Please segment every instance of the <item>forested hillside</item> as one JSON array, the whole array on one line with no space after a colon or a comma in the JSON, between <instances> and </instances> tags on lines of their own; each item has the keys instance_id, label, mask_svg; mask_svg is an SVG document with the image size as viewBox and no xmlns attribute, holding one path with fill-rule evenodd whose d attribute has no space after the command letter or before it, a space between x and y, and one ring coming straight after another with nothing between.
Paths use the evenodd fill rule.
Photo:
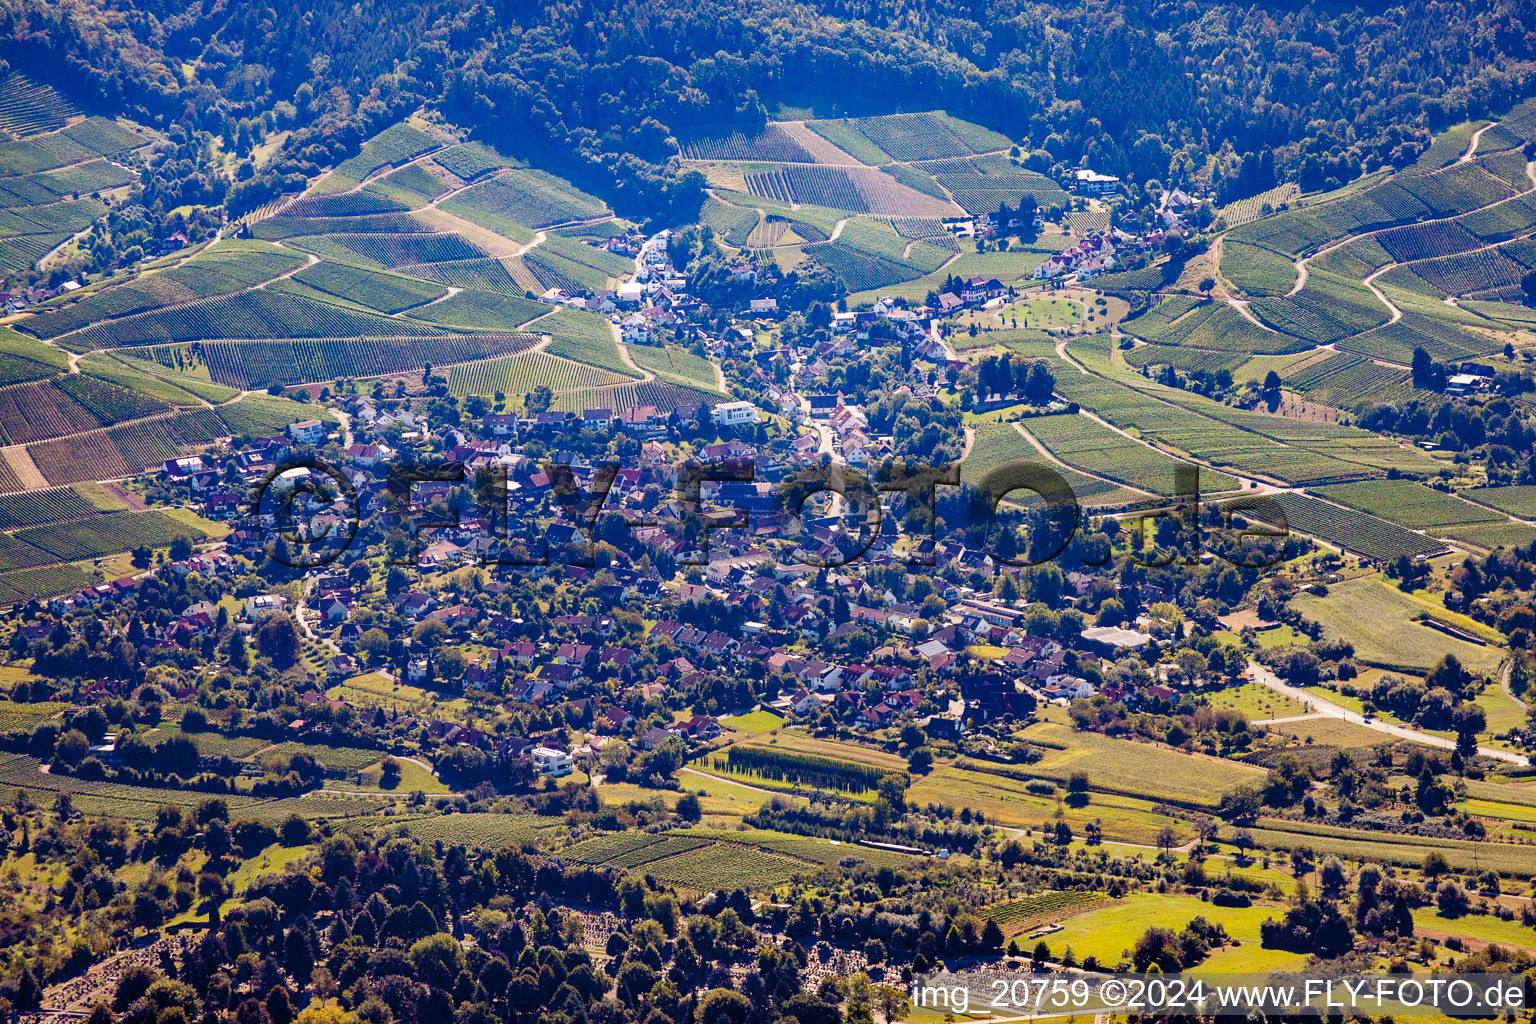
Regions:
<instances>
[{"instance_id":1,"label":"forested hillside","mask_svg":"<svg viewBox=\"0 0 1536 1024\"><path fill-rule=\"evenodd\" d=\"M606 195L622 214L673 217L698 206L702 182L669 166L675 138L703 125L755 126L782 104L826 116L877 100L883 108L944 109L1020 141L1034 170L1081 163L1160 180L1216 179L1225 199L1256 193L1281 180L1298 181L1305 190L1337 186L1370 168L1408 165L1427 146L1430 130L1510 106L1530 81L1536 7L1529 2L1405 4L1377 11L1331 4L1286 5L1290 9L1186 4L1004 3L759 3L552 5L464 0L375 6L362 18L352 4L138 5L130 18L97 2L63 5L13 0L0 13L5 59L47 79L84 106L123 112L164 128L172 120L222 136L243 158L271 132L292 129L276 159L254 166L232 189L231 207L248 210L356 150L363 140L424 101L503 148Z\"/></svg>"}]
</instances>

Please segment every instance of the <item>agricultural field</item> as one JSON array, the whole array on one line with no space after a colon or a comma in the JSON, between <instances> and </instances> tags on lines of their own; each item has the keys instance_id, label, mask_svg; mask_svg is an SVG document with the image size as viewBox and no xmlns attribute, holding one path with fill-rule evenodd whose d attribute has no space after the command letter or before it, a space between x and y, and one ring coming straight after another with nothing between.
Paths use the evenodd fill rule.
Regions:
<instances>
[{"instance_id":1,"label":"agricultural field","mask_svg":"<svg viewBox=\"0 0 1536 1024\"><path fill-rule=\"evenodd\" d=\"M408 340L378 338L272 341L207 342L201 347L214 382L250 389L276 384L334 380L339 377L378 377L418 370L427 362L442 367L521 352L538 343L535 335L520 333L437 334L414 338L402 330Z\"/></svg>"},{"instance_id":2,"label":"agricultural field","mask_svg":"<svg viewBox=\"0 0 1536 1024\"><path fill-rule=\"evenodd\" d=\"M1286 717L1304 714L1307 710L1301 703L1258 683L1244 683L1238 686L1217 691L1206 695L1206 702L1211 708L1235 710L1252 721Z\"/></svg>"},{"instance_id":3,"label":"agricultural field","mask_svg":"<svg viewBox=\"0 0 1536 1024\"><path fill-rule=\"evenodd\" d=\"M1028 461L1040 466L1048 463L1013 424L987 421L974 425L974 442L961 466L962 482L977 485L990 471L1002 465ZM1143 497L1131 490L1068 470L1062 473L1081 506L1102 506L1128 503ZM1008 501L1028 507L1040 501L1039 497L1029 492L1016 492Z\"/></svg>"},{"instance_id":4,"label":"agricultural field","mask_svg":"<svg viewBox=\"0 0 1536 1024\"><path fill-rule=\"evenodd\" d=\"M960 766L1005 778L1044 779L1064 785L1074 771L1086 771L1091 788L1096 792L1198 806L1214 805L1223 793L1259 778L1257 768L1208 756L1180 753L1162 747L1090 733L1077 732L1063 724L1047 721L1032 725L1022 731L1019 738L1040 745L1042 759L1026 765L1006 766L961 760Z\"/></svg>"},{"instance_id":5,"label":"agricultural field","mask_svg":"<svg viewBox=\"0 0 1536 1024\"><path fill-rule=\"evenodd\" d=\"M436 300L447 294L446 287L399 275L373 271L331 262L321 262L305 268L294 275L294 279L335 297L365 306L383 313L392 314Z\"/></svg>"},{"instance_id":6,"label":"agricultural field","mask_svg":"<svg viewBox=\"0 0 1536 1024\"><path fill-rule=\"evenodd\" d=\"M642 346L634 346L629 349L631 357L642 367L654 373L663 381L710 390L717 390L717 384L715 367L708 359L683 349L672 346L657 348Z\"/></svg>"},{"instance_id":7,"label":"agricultural field","mask_svg":"<svg viewBox=\"0 0 1536 1024\"><path fill-rule=\"evenodd\" d=\"M526 352L521 354L477 361L451 367L447 375L449 389L452 394L489 396L499 394L521 397L541 385L558 392L622 383L633 378L632 372L623 374L579 363L543 352Z\"/></svg>"},{"instance_id":8,"label":"agricultural field","mask_svg":"<svg viewBox=\"0 0 1536 1024\"><path fill-rule=\"evenodd\" d=\"M865 219L848 220L837 240L805 245L804 254L826 267L852 292L881 288L932 273L953 259L954 253L925 241L907 241L885 222Z\"/></svg>"},{"instance_id":9,"label":"agricultural field","mask_svg":"<svg viewBox=\"0 0 1536 1024\"><path fill-rule=\"evenodd\" d=\"M1063 807L1061 790L1053 781L1000 774L975 766L943 766L909 788L907 798L922 805L959 805L984 814L986 821L1000 827L1051 830L1060 819L1077 835L1082 835L1089 824L1098 821L1106 840L1152 846L1163 826L1174 825L1182 843L1188 837L1182 825L1155 809L1155 801L1116 794L1095 793L1083 808Z\"/></svg>"},{"instance_id":10,"label":"agricultural field","mask_svg":"<svg viewBox=\"0 0 1536 1024\"><path fill-rule=\"evenodd\" d=\"M1462 497L1474 502L1523 519L1536 519L1536 486L1531 485L1475 488L1459 492Z\"/></svg>"},{"instance_id":11,"label":"agricultural field","mask_svg":"<svg viewBox=\"0 0 1536 1024\"><path fill-rule=\"evenodd\" d=\"M1328 500L1349 506L1412 529L1419 529L1484 522L1503 518L1488 509L1412 481L1402 480L1377 480L1312 488L1313 493Z\"/></svg>"},{"instance_id":12,"label":"agricultural field","mask_svg":"<svg viewBox=\"0 0 1536 1024\"><path fill-rule=\"evenodd\" d=\"M1062 461L1096 475L1161 496L1171 496L1177 493L1174 474L1180 463L1164 453L1117 433L1085 416L1068 416L1033 417L1022 424L1023 428ZM1238 482L1227 475L1207 470L1201 474L1201 490L1214 492L1235 489Z\"/></svg>"},{"instance_id":13,"label":"agricultural field","mask_svg":"<svg viewBox=\"0 0 1536 1024\"><path fill-rule=\"evenodd\" d=\"M1326 595L1301 594L1292 599L1291 606L1304 617L1323 626L1325 633L1353 644L1356 659L1370 665L1422 673L1434 665L1444 654L1454 654L1463 664L1478 671L1493 672L1504 653L1498 646L1478 646L1422 624L1419 619L1430 611L1378 578L1367 578L1331 584ZM1452 617L1442 612L1439 617L1450 623Z\"/></svg>"},{"instance_id":14,"label":"agricultural field","mask_svg":"<svg viewBox=\"0 0 1536 1024\"><path fill-rule=\"evenodd\" d=\"M1375 559L1389 561L1398 557L1434 554L1445 549L1445 545L1373 516L1366 516L1305 495L1288 492L1271 496L1274 504L1285 517L1285 527ZM1244 514L1253 518L1268 519L1267 506L1246 507Z\"/></svg>"}]
</instances>

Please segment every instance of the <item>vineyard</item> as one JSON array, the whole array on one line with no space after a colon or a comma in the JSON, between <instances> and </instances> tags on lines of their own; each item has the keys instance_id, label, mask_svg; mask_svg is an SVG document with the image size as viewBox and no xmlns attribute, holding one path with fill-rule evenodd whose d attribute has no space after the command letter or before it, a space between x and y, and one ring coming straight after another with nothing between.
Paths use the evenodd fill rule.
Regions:
<instances>
[{"instance_id":1,"label":"vineyard","mask_svg":"<svg viewBox=\"0 0 1536 1024\"><path fill-rule=\"evenodd\" d=\"M853 794L862 794L873 790L890 771L873 765L815 754L751 745L737 745L728 749L724 756L714 755L709 762L712 769L740 777L765 780Z\"/></svg>"},{"instance_id":2,"label":"vineyard","mask_svg":"<svg viewBox=\"0 0 1536 1024\"><path fill-rule=\"evenodd\" d=\"M1158 495L1171 496L1177 493L1174 476L1179 463L1166 454L1117 433L1086 417L1066 415L1033 418L1024 423L1025 429L1062 461L1091 473ZM1200 475L1202 491L1219 491L1235 489L1238 481L1224 474L1205 469Z\"/></svg>"},{"instance_id":3,"label":"vineyard","mask_svg":"<svg viewBox=\"0 0 1536 1024\"><path fill-rule=\"evenodd\" d=\"M987 919L997 922L1004 930L1005 934L1013 934L1041 924L1051 923L1101 906L1111 899L1106 893L1092 891L1068 890L1040 892L990 905L980 912Z\"/></svg>"},{"instance_id":4,"label":"vineyard","mask_svg":"<svg viewBox=\"0 0 1536 1024\"><path fill-rule=\"evenodd\" d=\"M1164 299L1145 313L1122 326L1127 332L1154 344L1174 346L1179 345L1229 352L1276 354L1301 351L1311 346L1304 341L1257 327L1229 305L1189 296L1175 295Z\"/></svg>"},{"instance_id":5,"label":"vineyard","mask_svg":"<svg viewBox=\"0 0 1536 1024\"><path fill-rule=\"evenodd\" d=\"M716 375L714 365L704 358L677 347L654 348L637 346L630 349L631 356L637 364L654 373L663 380L678 384L710 390L716 390Z\"/></svg>"},{"instance_id":6,"label":"vineyard","mask_svg":"<svg viewBox=\"0 0 1536 1024\"><path fill-rule=\"evenodd\" d=\"M606 323L598 322L593 330L585 330L586 324L577 325L557 320L559 313L540 322L539 328L553 335L553 341L543 350L551 355L633 377L634 371L625 364Z\"/></svg>"},{"instance_id":7,"label":"vineyard","mask_svg":"<svg viewBox=\"0 0 1536 1024\"><path fill-rule=\"evenodd\" d=\"M995 211L1003 201L1014 207L1026 196L1032 197L1042 209L1065 208L1069 202L1068 194L1052 179L1015 163L1006 156L996 154L987 156L930 163L923 168L932 174L937 182L951 193L968 214L977 215Z\"/></svg>"},{"instance_id":8,"label":"vineyard","mask_svg":"<svg viewBox=\"0 0 1536 1024\"><path fill-rule=\"evenodd\" d=\"M364 191L332 195L315 195L298 198L282 208L279 216L297 218L340 218L406 211L410 208L406 204L376 193Z\"/></svg>"},{"instance_id":9,"label":"vineyard","mask_svg":"<svg viewBox=\"0 0 1536 1024\"><path fill-rule=\"evenodd\" d=\"M1248 360L1248 354L1240 351L1219 351L1177 346L1148 344L1137 346L1124 354L1128 364L1138 368L1150 366L1168 365L1187 373L1203 372L1215 374L1222 370L1232 371Z\"/></svg>"},{"instance_id":10,"label":"vineyard","mask_svg":"<svg viewBox=\"0 0 1536 1024\"><path fill-rule=\"evenodd\" d=\"M532 335L511 333L476 333L460 335L435 335L408 339L345 338L322 340L207 342L201 347L213 381L252 391L272 384L328 381L343 377L373 377L419 370L427 361L438 367L507 355L527 350L539 340Z\"/></svg>"},{"instance_id":11,"label":"vineyard","mask_svg":"<svg viewBox=\"0 0 1536 1024\"><path fill-rule=\"evenodd\" d=\"M1340 340L1338 348L1370 357L1384 359L1404 365L1410 365L1414 348L1422 347L1437 361L1454 362L1488 354L1496 350L1498 345L1487 337L1467 330L1452 322L1434 319L1409 310L1398 322L1386 325L1363 334Z\"/></svg>"},{"instance_id":12,"label":"vineyard","mask_svg":"<svg viewBox=\"0 0 1536 1024\"><path fill-rule=\"evenodd\" d=\"M1488 509L1413 481L1399 480L1366 481L1313 488L1314 493L1329 500L1355 508L1413 529L1477 523L1502 518Z\"/></svg>"},{"instance_id":13,"label":"vineyard","mask_svg":"<svg viewBox=\"0 0 1536 1024\"><path fill-rule=\"evenodd\" d=\"M938 217L953 214L953 208L947 200L912 189L891 176L871 168L830 167L818 165L788 165L768 170L746 172L745 177L748 189L753 195L786 203L801 204L805 203L859 213L911 217Z\"/></svg>"},{"instance_id":14,"label":"vineyard","mask_svg":"<svg viewBox=\"0 0 1536 1024\"><path fill-rule=\"evenodd\" d=\"M788 881L797 874L809 874L812 869L808 865L759 848L717 843L645 864L644 873L687 890L705 892L727 886L743 888L750 892L765 892Z\"/></svg>"},{"instance_id":15,"label":"vineyard","mask_svg":"<svg viewBox=\"0 0 1536 1024\"><path fill-rule=\"evenodd\" d=\"M1187 453L1216 464L1302 484L1381 475L1387 467L1423 472L1436 467L1430 459L1363 430L1287 419L1233 408L1176 388L1166 387L1115 365L1109 355L1107 339L1091 337L1073 343L1073 353L1092 373L1057 372L1057 393L1093 410L1123 429L1133 427L1177 453Z\"/></svg>"},{"instance_id":16,"label":"vineyard","mask_svg":"<svg viewBox=\"0 0 1536 1024\"><path fill-rule=\"evenodd\" d=\"M309 298L264 290L256 290L170 309L141 313L121 320L95 325L71 336L71 346L82 349L149 345L209 339L241 339L359 337L396 337L434 333L432 329L396 319Z\"/></svg>"},{"instance_id":17,"label":"vineyard","mask_svg":"<svg viewBox=\"0 0 1536 1024\"><path fill-rule=\"evenodd\" d=\"M396 268L399 272L454 287L475 289L520 296L524 294L525 288L510 272L506 263L499 259L487 257L472 260L406 265Z\"/></svg>"},{"instance_id":18,"label":"vineyard","mask_svg":"<svg viewBox=\"0 0 1536 1024\"><path fill-rule=\"evenodd\" d=\"M259 239L276 241L297 238L302 236L341 233L373 234L378 233L431 233L432 227L406 213L391 212L348 217L304 217L278 216L257 221L251 228L252 236Z\"/></svg>"},{"instance_id":19,"label":"vineyard","mask_svg":"<svg viewBox=\"0 0 1536 1024\"><path fill-rule=\"evenodd\" d=\"M208 251L184 265L157 272L99 292L69 305L27 318L16 325L28 333L50 340L102 321L123 317L158 307L190 302L251 287L303 266L303 256L263 244L225 243Z\"/></svg>"},{"instance_id":20,"label":"vineyard","mask_svg":"<svg viewBox=\"0 0 1536 1024\"><path fill-rule=\"evenodd\" d=\"M466 289L445 299L432 303L412 312L412 318L444 326L496 330L514 330L547 313L550 307L538 301L518 296Z\"/></svg>"},{"instance_id":21,"label":"vineyard","mask_svg":"<svg viewBox=\"0 0 1536 1024\"><path fill-rule=\"evenodd\" d=\"M1383 283L1396 283L1406 287L1413 287L1412 280L1403 275L1412 274L1440 295L1453 296L1517 287L1530 267L1509 257L1502 248L1487 248L1417 263L1405 268L1395 268L1383 276Z\"/></svg>"},{"instance_id":22,"label":"vineyard","mask_svg":"<svg viewBox=\"0 0 1536 1024\"><path fill-rule=\"evenodd\" d=\"M591 838L561 852L566 858L579 863L597 865L605 864L631 869L665 857L677 855L709 845L708 840L684 836L664 836L641 833L613 833Z\"/></svg>"},{"instance_id":23,"label":"vineyard","mask_svg":"<svg viewBox=\"0 0 1536 1024\"><path fill-rule=\"evenodd\" d=\"M299 271L293 279L332 296L390 314L432 301L446 294L446 290L438 285L398 275L372 271L336 263L321 262Z\"/></svg>"},{"instance_id":24,"label":"vineyard","mask_svg":"<svg viewBox=\"0 0 1536 1024\"><path fill-rule=\"evenodd\" d=\"M7 530L83 518L99 514L96 506L72 488L62 487L15 494L0 495L0 529Z\"/></svg>"},{"instance_id":25,"label":"vineyard","mask_svg":"<svg viewBox=\"0 0 1536 1024\"><path fill-rule=\"evenodd\" d=\"M550 235L542 244L526 251L521 258L537 279L547 287L560 287L575 290L602 290L608 287L612 279L633 271L633 262L627 258L579 241Z\"/></svg>"},{"instance_id":26,"label":"vineyard","mask_svg":"<svg viewBox=\"0 0 1536 1024\"><path fill-rule=\"evenodd\" d=\"M1281 493L1270 496L1284 514L1287 527L1377 560L1389 561L1398 557L1434 554L1446 549L1444 544L1412 532L1392 523L1304 495L1293 493ZM1266 518L1262 507L1254 507L1240 513L1251 518Z\"/></svg>"},{"instance_id":27,"label":"vineyard","mask_svg":"<svg viewBox=\"0 0 1536 1024\"><path fill-rule=\"evenodd\" d=\"M34 758L13 754L0 756L0 785L8 791L20 788L32 792L34 800L51 800L51 793L70 792L75 810L85 815L152 823L163 805L180 807L189 813L209 797L198 791L132 785L82 779L68 775L39 772L41 763ZM249 818L275 825L293 813L317 819L349 817L377 811L378 800L317 793L296 798L265 800L237 794L221 796L232 818Z\"/></svg>"},{"instance_id":28,"label":"vineyard","mask_svg":"<svg viewBox=\"0 0 1536 1024\"><path fill-rule=\"evenodd\" d=\"M505 167L523 166L520 161L503 157L492 148L480 142L470 142L443 150L432 157L433 161L467 183L491 171Z\"/></svg>"},{"instance_id":29,"label":"vineyard","mask_svg":"<svg viewBox=\"0 0 1536 1024\"><path fill-rule=\"evenodd\" d=\"M23 137L62 128L70 117L78 115L79 111L50 86L36 83L20 72L13 72L0 81L0 129L15 136Z\"/></svg>"},{"instance_id":30,"label":"vineyard","mask_svg":"<svg viewBox=\"0 0 1536 1024\"><path fill-rule=\"evenodd\" d=\"M396 170L369 184L365 189L413 207L425 205L450 190L450 186L419 164L410 164Z\"/></svg>"},{"instance_id":31,"label":"vineyard","mask_svg":"<svg viewBox=\"0 0 1536 1024\"><path fill-rule=\"evenodd\" d=\"M1271 215L1295 202L1301 195L1299 186L1290 181L1257 195L1228 204L1221 210L1221 217L1229 228L1234 228Z\"/></svg>"},{"instance_id":32,"label":"vineyard","mask_svg":"<svg viewBox=\"0 0 1536 1024\"><path fill-rule=\"evenodd\" d=\"M361 257L381 267L396 268L411 264L441 262L483 258L488 255L478 246L457 234L445 233L415 232L411 233L366 233L332 234L318 236L319 240ZM316 248L306 236L294 242L299 247ZM317 249L317 253L324 256L324 252Z\"/></svg>"},{"instance_id":33,"label":"vineyard","mask_svg":"<svg viewBox=\"0 0 1536 1024\"><path fill-rule=\"evenodd\" d=\"M779 124L769 123L759 133L749 136L737 131L718 137L697 136L681 143L681 152L685 159L707 161L760 161L814 164L815 158Z\"/></svg>"},{"instance_id":34,"label":"vineyard","mask_svg":"<svg viewBox=\"0 0 1536 1024\"><path fill-rule=\"evenodd\" d=\"M620 411L650 406L664 415L683 405L713 405L723 400L716 392L705 392L658 380L613 385L595 388L583 388L557 394L550 410L580 412L589 408L603 408Z\"/></svg>"},{"instance_id":35,"label":"vineyard","mask_svg":"<svg viewBox=\"0 0 1536 1024\"><path fill-rule=\"evenodd\" d=\"M1277 296L1286 294L1296 282L1296 270L1290 260L1268 249L1238 242L1234 242L1224 246L1220 270L1238 288L1251 295Z\"/></svg>"},{"instance_id":36,"label":"vineyard","mask_svg":"<svg viewBox=\"0 0 1536 1024\"><path fill-rule=\"evenodd\" d=\"M1487 487L1471 489L1461 492L1462 496L1485 506L1525 519L1536 519L1536 485L1519 485L1521 486Z\"/></svg>"},{"instance_id":37,"label":"vineyard","mask_svg":"<svg viewBox=\"0 0 1536 1024\"><path fill-rule=\"evenodd\" d=\"M1484 241L1454 221L1433 221L1425 223L1406 225L1383 232L1375 236L1375 241L1397 262L1401 263L1455 254L1479 247Z\"/></svg>"},{"instance_id":38,"label":"vineyard","mask_svg":"<svg viewBox=\"0 0 1536 1024\"><path fill-rule=\"evenodd\" d=\"M730 245L738 247L744 246L759 224L760 217L757 209L730 205L711 196L707 196L701 209L700 220L707 224Z\"/></svg>"},{"instance_id":39,"label":"vineyard","mask_svg":"<svg viewBox=\"0 0 1536 1024\"><path fill-rule=\"evenodd\" d=\"M805 254L824 266L842 281L850 291L863 291L913 279L936 270L950 260L953 254L944 248L921 241L909 242L882 222L860 219L848 220L838 240L804 246Z\"/></svg>"},{"instance_id":40,"label":"vineyard","mask_svg":"<svg viewBox=\"0 0 1536 1024\"><path fill-rule=\"evenodd\" d=\"M430 135L403 122L391 126L367 142L356 155L340 163L314 189L319 193L346 192L384 167L400 164L439 147L440 143Z\"/></svg>"},{"instance_id":41,"label":"vineyard","mask_svg":"<svg viewBox=\"0 0 1536 1024\"><path fill-rule=\"evenodd\" d=\"M494 359L489 359L452 367L448 373L448 384L451 394L491 396L497 393L521 397L542 384L556 392L621 383L631 378L629 374L623 375L541 352L533 352Z\"/></svg>"},{"instance_id":42,"label":"vineyard","mask_svg":"<svg viewBox=\"0 0 1536 1024\"><path fill-rule=\"evenodd\" d=\"M74 522L28 528L9 535L15 540L34 546L50 556L47 560L77 561L128 550L138 546L165 547L178 537L201 539L204 535L201 531L155 511L105 513Z\"/></svg>"},{"instance_id":43,"label":"vineyard","mask_svg":"<svg viewBox=\"0 0 1536 1024\"><path fill-rule=\"evenodd\" d=\"M538 228L568 221L588 219L609 214L601 200L543 172L532 169L514 168L488 181L463 190L442 204L441 208L450 212L457 210L484 211L529 227Z\"/></svg>"},{"instance_id":44,"label":"vineyard","mask_svg":"<svg viewBox=\"0 0 1536 1024\"><path fill-rule=\"evenodd\" d=\"M1386 366L1360 356L1339 353L1317 362L1306 365L1294 373L1281 373L1287 387L1319 402L1341 408L1351 408L1360 402L1405 401L1417 395L1411 384L1409 372L1398 367Z\"/></svg>"},{"instance_id":45,"label":"vineyard","mask_svg":"<svg viewBox=\"0 0 1536 1024\"><path fill-rule=\"evenodd\" d=\"M403 830L414 839L425 842L449 842L477 848L494 850L534 842L541 831L558 823L547 817L530 814L463 813L449 816L435 814L408 820L402 826ZM368 828L376 827L374 823L369 823Z\"/></svg>"},{"instance_id":46,"label":"vineyard","mask_svg":"<svg viewBox=\"0 0 1536 1024\"><path fill-rule=\"evenodd\" d=\"M55 485L122 478L138 473L165 460L182 456L189 447L201 446L223 435L273 434L295 420L305 418L305 410L284 399L250 396L246 400L214 410L208 409L189 410L172 417L144 421L29 445L27 452L49 483Z\"/></svg>"}]
</instances>

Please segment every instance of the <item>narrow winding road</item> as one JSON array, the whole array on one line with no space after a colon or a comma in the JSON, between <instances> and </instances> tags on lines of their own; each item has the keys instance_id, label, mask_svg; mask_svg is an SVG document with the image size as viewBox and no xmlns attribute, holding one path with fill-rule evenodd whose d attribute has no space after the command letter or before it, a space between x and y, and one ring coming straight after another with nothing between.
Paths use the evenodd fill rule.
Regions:
<instances>
[{"instance_id":1,"label":"narrow winding road","mask_svg":"<svg viewBox=\"0 0 1536 1024\"><path fill-rule=\"evenodd\" d=\"M1305 690L1285 682L1263 665L1251 662L1244 672L1249 679L1302 704L1321 718L1332 718L1368 728L1395 739L1413 742L1453 751L1456 745L1453 740L1363 716ZM1506 763L1523 766L1530 764L1527 757L1501 749L1479 746L1478 754Z\"/></svg>"}]
</instances>

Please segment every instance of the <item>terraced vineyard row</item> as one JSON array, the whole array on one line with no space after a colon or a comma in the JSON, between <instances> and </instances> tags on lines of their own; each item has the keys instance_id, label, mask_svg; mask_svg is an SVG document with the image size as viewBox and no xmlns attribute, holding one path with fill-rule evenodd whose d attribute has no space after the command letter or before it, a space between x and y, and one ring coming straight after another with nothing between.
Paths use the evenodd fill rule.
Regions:
<instances>
[{"instance_id":1,"label":"terraced vineyard row","mask_svg":"<svg viewBox=\"0 0 1536 1024\"><path fill-rule=\"evenodd\" d=\"M450 213L459 210L482 211L534 228L569 221L596 218L609 212L601 200L541 171L519 168L507 171L488 181L465 189L440 205Z\"/></svg>"},{"instance_id":2,"label":"terraced vineyard row","mask_svg":"<svg viewBox=\"0 0 1536 1024\"><path fill-rule=\"evenodd\" d=\"M40 338L53 339L103 320L123 317L157 307L183 303L245 289L293 270L305 262L302 255L261 243L223 243L183 266L173 267L103 291L56 310L35 315L19 322L16 327Z\"/></svg>"},{"instance_id":3,"label":"terraced vineyard row","mask_svg":"<svg viewBox=\"0 0 1536 1024\"><path fill-rule=\"evenodd\" d=\"M69 118L78 114L79 110L50 86L36 83L20 72L13 72L0 81L0 129L20 137L58 129L64 126Z\"/></svg>"},{"instance_id":4,"label":"terraced vineyard row","mask_svg":"<svg viewBox=\"0 0 1536 1024\"><path fill-rule=\"evenodd\" d=\"M263 290L257 290L168 309L141 313L118 321L96 325L70 336L70 346L83 349L150 345L184 341L239 338L400 337L435 333L431 328L299 296Z\"/></svg>"},{"instance_id":5,"label":"terraced vineyard row","mask_svg":"<svg viewBox=\"0 0 1536 1024\"><path fill-rule=\"evenodd\" d=\"M453 367L448 372L448 387L452 394L490 396L498 393L511 396L522 396L541 385L558 392L581 388L592 388L625 382L628 377L592 366L588 366L541 352L535 352L482 361Z\"/></svg>"},{"instance_id":6,"label":"terraced vineyard row","mask_svg":"<svg viewBox=\"0 0 1536 1024\"><path fill-rule=\"evenodd\" d=\"M476 333L459 335L439 334L408 339L341 338L320 340L208 342L201 347L213 381L252 391L275 383L328 381L343 377L372 377L418 370L427 362L442 366L507 355L531 348L538 340L534 335L513 333Z\"/></svg>"},{"instance_id":7,"label":"terraced vineyard row","mask_svg":"<svg viewBox=\"0 0 1536 1024\"><path fill-rule=\"evenodd\" d=\"M221 436L276 433L295 420L305 418L303 409L288 400L255 397L215 410L195 408L164 419L155 419L28 445L27 452L49 483L56 485L123 478L182 455Z\"/></svg>"},{"instance_id":8,"label":"terraced vineyard row","mask_svg":"<svg viewBox=\"0 0 1536 1024\"><path fill-rule=\"evenodd\" d=\"M762 130L751 136L736 131L720 136L699 135L681 143L681 152L685 159L709 161L757 161L803 163L815 163L815 158L780 125L769 122Z\"/></svg>"},{"instance_id":9,"label":"terraced vineyard row","mask_svg":"<svg viewBox=\"0 0 1536 1024\"><path fill-rule=\"evenodd\" d=\"M1314 488L1315 493L1327 499L1414 529L1418 529L1486 522L1503 518L1496 512L1416 482L1401 479L1365 481Z\"/></svg>"},{"instance_id":10,"label":"terraced vineyard row","mask_svg":"<svg viewBox=\"0 0 1536 1024\"><path fill-rule=\"evenodd\" d=\"M1401 556L1429 555L1445 550L1444 543L1417 534L1389 522L1304 495L1287 492L1269 496L1279 505L1290 528L1335 544L1373 559L1389 561ZM1243 513L1251 518L1262 518L1257 510Z\"/></svg>"}]
</instances>

